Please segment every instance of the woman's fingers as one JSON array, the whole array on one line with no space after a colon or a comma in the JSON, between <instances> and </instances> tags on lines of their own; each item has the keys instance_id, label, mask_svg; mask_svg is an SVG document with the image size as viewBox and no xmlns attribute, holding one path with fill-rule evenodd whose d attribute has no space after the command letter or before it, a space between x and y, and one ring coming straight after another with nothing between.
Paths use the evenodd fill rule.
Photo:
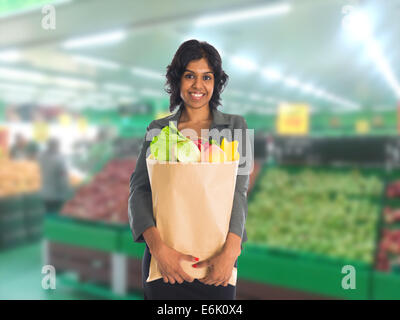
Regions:
<instances>
[{"instance_id":1,"label":"woman's fingers","mask_svg":"<svg viewBox=\"0 0 400 320\"><path fill-rule=\"evenodd\" d=\"M182 284L184 280L182 278L179 274L175 274L174 277L177 283L178 282L180 284Z\"/></svg>"},{"instance_id":2,"label":"woman's fingers","mask_svg":"<svg viewBox=\"0 0 400 320\"><path fill-rule=\"evenodd\" d=\"M175 280L173 276L169 275L168 276L168 282L172 284L175 284Z\"/></svg>"}]
</instances>

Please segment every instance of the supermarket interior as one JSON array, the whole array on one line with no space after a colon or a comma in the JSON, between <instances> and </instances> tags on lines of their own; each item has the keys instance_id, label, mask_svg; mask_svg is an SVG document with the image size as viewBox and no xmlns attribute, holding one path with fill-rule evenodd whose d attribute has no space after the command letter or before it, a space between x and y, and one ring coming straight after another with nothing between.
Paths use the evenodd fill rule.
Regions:
<instances>
[{"instance_id":1,"label":"supermarket interior","mask_svg":"<svg viewBox=\"0 0 400 320\"><path fill-rule=\"evenodd\" d=\"M238 259L237 300L291 299L356 299L365 300L400 299L400 98L400 41L400 1L340 0L221 0L217 1L61 0L2 0L0 7L0 299L55 300L126 299L143 300L141 273L144 243L134 243L128 219L129 183L149 125L152 121L169 115L170 98L165 89L167 68L179 46L186 40L195 39L212 44L221 55L223 69L230 77L222 96L219 111L244 116L249 129L254 129L254 166L250 175L246 229L248 238ZM57 188L49 187L50 176L57 180Z\"/></svg>"}]
</instances>

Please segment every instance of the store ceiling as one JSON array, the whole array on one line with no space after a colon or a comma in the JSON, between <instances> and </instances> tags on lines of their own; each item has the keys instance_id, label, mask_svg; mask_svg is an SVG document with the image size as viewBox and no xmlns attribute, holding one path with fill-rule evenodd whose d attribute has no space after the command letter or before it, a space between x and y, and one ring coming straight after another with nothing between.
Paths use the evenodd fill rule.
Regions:
<instances>
[{"instance_id":1,"label":"store ceiling","mask_svg":"<svg viewBox=\"0 0 400 320\"><path fill-rule=\"evenodd\" d=\"M98 86L94 90L103 93L104 83L122 84L133 88L132 96L153 94L168 97L162 90L165 81L133 74L130 68L137 67L152 70L162 75L178 47L185 39L193 37L213 44L223 54L223 65L231 80L223 96L228 110L239 112L255 108L259 111L268 110L272 112L276 109L277 101L309 102L316 110L350 110L356 105L366 108L395 108L397 99L395 92L361 44L350 40L341 26L349 0L255 1L233 0L205 1L180 1L82 0L56 4L56 30L44 30L40 25L44 15L38 10L16 16L0 18L0 54L6 50L17 49L22 52L22 58L14 62L0 61L0 67L29 71L39 71L53 77L62 76L92 81ZM400 78L400 43L395 40L400 38L400 1L390 0L386 1L357 1L372 13L374 34L394 75ZM240 11L266 5L277 5L289 2L291 10L286 14L245 20L210 26L196 27L194 21L206 15ZM127 37L122 41L104 46L91 46L83 48L67 49L62 46L66 40L93 34L103 34L114 30L127 30ZM264 68L273 68L288 77L296 78L303 85L307 83L347 102L343 104L305 92L295 85L285 85L283 81L271 81L262 76L260 71ZM71 58L74 54L118 63L121 67L114 70L82 64ZM250 59L256 64L256 70L252 71L241 69L231 61L234 56ZM5 92L1 85L5 79L0 79L0 92ZM25 83L24 79L17 79L16 82ZM118 99L118 94L113 94L112 99Z\"/></svg>"}]
</instances>

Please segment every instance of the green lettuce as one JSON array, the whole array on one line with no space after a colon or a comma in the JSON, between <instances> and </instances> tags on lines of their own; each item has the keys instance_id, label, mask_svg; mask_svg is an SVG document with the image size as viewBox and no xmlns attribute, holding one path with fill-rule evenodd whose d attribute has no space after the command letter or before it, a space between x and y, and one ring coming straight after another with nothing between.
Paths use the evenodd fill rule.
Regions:
<instances>
[{"instance_id":1,"label":"green lettuce","mask_svg":"<svg viewBox=\"0 0 400 320\"><path fill-rule=\"evenodd\" d=\"M153 138L152 142L150 143L150 147L151 153L156 160L163 161L171 161L190 162L194 162L199 161L200 157L200 152L197 146L193 142L192 140L183 136L172 122L170 122L169 126L165 126L161 131L159 135Z\"/></svg>"}]
</instances>

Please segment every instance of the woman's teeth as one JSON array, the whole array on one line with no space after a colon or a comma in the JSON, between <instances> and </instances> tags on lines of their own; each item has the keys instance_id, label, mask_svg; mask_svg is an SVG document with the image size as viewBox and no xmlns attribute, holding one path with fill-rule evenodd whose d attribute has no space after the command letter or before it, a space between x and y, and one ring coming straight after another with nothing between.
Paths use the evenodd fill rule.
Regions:
<instances>
[{"instance_id":1,"label":"woman's teeth","mask_svg":"<svg viewBox=\"0 0 400 320\"><path fill-rule=\"evenodd\" d=\"M195 98L200 98L205 95L203 94L197 94L191 93L189 94Z\"/></svg>"}]
</instances>

